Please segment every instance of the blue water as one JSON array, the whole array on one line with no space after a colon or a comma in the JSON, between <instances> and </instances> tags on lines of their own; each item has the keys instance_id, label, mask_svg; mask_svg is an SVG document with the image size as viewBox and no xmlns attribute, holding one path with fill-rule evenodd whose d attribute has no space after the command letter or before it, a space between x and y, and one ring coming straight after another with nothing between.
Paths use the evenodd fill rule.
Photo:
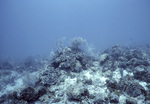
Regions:
<instances>
[{"instance_id":1,"label":"blue water","mask_svg":"<svg viewBox=\"0 0 150 104\"><path fill-rule=\"evenodd\" d=\"M150 0L0 0L0 58L8 58L6 57L21 58L26 57L32 55L49 53L52 49L56 49L56 42L60 40L61 38L65 37L68 39L75 37L81 37L85 39L90 43L94 45L98 49L102 49L107 48L115 44L119 44L127 46L135 45L139 45L150 44ZM68 42L66 40L66 45Z\"/></svg>"}]
</instances>

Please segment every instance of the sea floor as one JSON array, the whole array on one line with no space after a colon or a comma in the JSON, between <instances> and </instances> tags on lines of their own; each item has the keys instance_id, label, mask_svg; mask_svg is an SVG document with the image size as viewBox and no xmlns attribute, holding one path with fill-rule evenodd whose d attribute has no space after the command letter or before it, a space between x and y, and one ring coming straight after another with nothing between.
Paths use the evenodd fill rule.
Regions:
<instances>
[{"instance_id":1,"label":"sea floor","mask_svg":"<svg viewBox=\"0 0 150 104\"><path fill-rule=\"evenodd\" d=\"M29 57L24 60L11 62L7 60L0 62L0 104L150 104L150 47L146 46L142 47L126 47L115 45L109 49L107 49L102 52L97 53L90 55L83 49L79 47L83 41L81 38L77 38L72 41L70 46L66 47L62 47L55 51L51 57L52 58L39 57Z\"/></svg>"}]
</instances>

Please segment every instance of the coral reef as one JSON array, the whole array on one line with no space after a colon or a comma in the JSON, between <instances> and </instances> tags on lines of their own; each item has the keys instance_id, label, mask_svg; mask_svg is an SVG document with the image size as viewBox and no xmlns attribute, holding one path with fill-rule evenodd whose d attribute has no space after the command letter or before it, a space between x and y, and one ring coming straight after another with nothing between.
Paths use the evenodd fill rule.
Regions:
<instances>
[{"instance_id":1,"label":"coral reef","mask_svg":"<svg viewBox=\"0 0 150 104\"><path fill-rule=\"evenodd\" d=\"M71 45L67 47L64 47L56 51L51 59L41 59L37 60L33 58L28 58L21 64L12 64L8 62L0 62L0 78L1 82L0 89L0 103L3 104L150 104L150 56L149 51L141 48L136 48L122 47L118 45L114 46L110 49L105 50L98 55L92 56L87 55L80 47L86 40L80 38L75 38L71 41ZM26 76L28 78L25 80ZM25 75L30 74L31 75ZM11 81L10 77L11 75Z\"/></svg>"}]
</instances>

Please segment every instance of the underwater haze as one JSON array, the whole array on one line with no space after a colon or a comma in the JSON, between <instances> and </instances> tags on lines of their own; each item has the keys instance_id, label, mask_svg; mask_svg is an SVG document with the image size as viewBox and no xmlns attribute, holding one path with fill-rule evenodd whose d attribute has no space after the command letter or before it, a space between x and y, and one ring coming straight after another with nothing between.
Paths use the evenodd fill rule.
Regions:
<instances>
[{"instance_id":1,"label":"underwater haze","mask_svg":"<svg viewBox=\"0 0 150 104\"><path fill-rule=\"evenodd\" d=\"M81 37L85 39L90 43L94 45L98 49L104 49L112 46L116 44L127 46L141 45L150 44L150 0L0 0L0 59L9 58L7 57L16 58L23 58L28 56L37 55L42 55L47 53L56 48L56 42L60 40L61 38L65 37L68 39L75 37ZM66 45L68 42L66 40Z\"/></svg>"},{"instance_id":2,"label":"underwater haze","mask_svg":"<svg viewBox=\"0 0 150 104\"><path fill-rule=\"evenodd\" d=\"M150 104L150 26L150 0L0 0L0 104Z\"/></svg>"}]
</instances>

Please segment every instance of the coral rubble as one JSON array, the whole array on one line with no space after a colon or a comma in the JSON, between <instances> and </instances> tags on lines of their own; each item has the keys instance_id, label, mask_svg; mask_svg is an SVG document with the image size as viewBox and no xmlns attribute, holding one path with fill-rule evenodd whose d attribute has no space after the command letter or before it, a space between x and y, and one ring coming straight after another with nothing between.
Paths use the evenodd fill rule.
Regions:
<instances>
[{"instance_id":1,"label":"coral rubble","mask_svg":"<svg viewBox=\"0 0 150 104\"><path fill-rule=\"evenodd\" d=\"M84 40L81 38L76 38L71 42L71 46L65 47L60 50L55 52L54 56L50 60L43 59L43 62L39 61L36 61L31 58L25 60L24 64L20 64L20 66L11 65L9 62L0 62L0 77L1 82L0 89L1 92L0 101L1 104L150 104L150 54L143 50L136 48L132 48L122 47L118 45L113 46L111 49L103 51L98 57L90 56L85 53L79 46ZM23 78L21 76L15 77L16 73L20 73L20 75L24 75L27 73L35 73L30 76L31 77L27 76L29 81L32 81L32 83L23 82ZM7 83L11 83L12 85L9 84L9 86L13 86L20 82L21 85L13 88L5 92L4 86L8 87ZM9 82L7 74L12 77L11 82ZM23 70L21 72L18 70Z\"/></svg>"}]
</instances>

